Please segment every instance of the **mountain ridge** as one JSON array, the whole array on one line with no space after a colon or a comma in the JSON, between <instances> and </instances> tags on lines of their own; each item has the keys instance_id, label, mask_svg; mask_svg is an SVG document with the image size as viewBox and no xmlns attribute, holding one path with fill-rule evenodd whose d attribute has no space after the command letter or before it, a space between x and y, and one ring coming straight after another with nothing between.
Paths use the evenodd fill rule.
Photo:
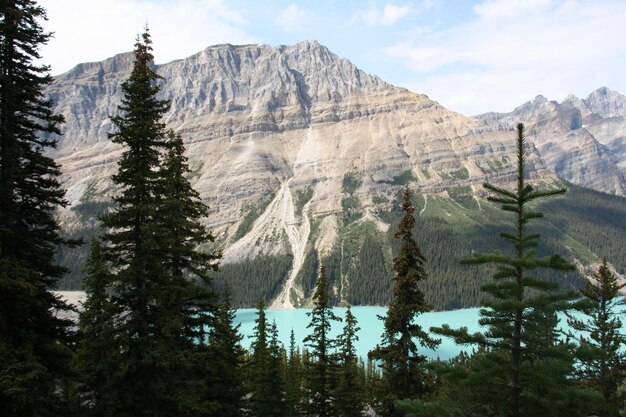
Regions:
<instances>
[{"instance_id":1,"label":"mountain ridge","mask_svg":"<svg viewBox=\"0 0 626 417\"><path fill-rule=\"evenodd\" d=\"M460 193L480 202L484 194L481 185L485 180L505 185L515 179L512 115L470 118L448 110L427 97L387 83L364 72L313 40L287 46L249 45L245 46L213 45L191 56L154 67L164 79L159 97L172 102L164 121L184 137L191 170L190 181L211 208L207 224L219 238L214 249L223 250L225 263L235 264L268 257L289 259L288 267L273 285L280 288L272 293L273 307L291 307L305 304L310 286L304 274L315 252L323 259L344 248L351 229L371 224L377 234L391 227L383 214L392 209L398 190L408 184L431 205L454 200ZM65 115L64 135L53 155L61 164L70 207L59 212L59 219L67 234L92 234L97 232L97 214L108 208L114 192L109 179L115 171L120 149L106 138L112 127L108 117L117 112L123 82L131 70L132 54L124 53L100 62L81 64L56 78L46 92L55 104L54 111ZM550 149L535 132L542 126L532 119L529 131L533 146L529 149L528 164L531 177L546 184L560 183L548 159L546 164L541 152ZM350 303L350 273L340 268L335 283L341 301ZM78 266L84 259L84 250L62 255ZM560 125L561 113L557 111L549 123ZM455 211L454 205L442 210Z\"/></svg>"}]
</instances>

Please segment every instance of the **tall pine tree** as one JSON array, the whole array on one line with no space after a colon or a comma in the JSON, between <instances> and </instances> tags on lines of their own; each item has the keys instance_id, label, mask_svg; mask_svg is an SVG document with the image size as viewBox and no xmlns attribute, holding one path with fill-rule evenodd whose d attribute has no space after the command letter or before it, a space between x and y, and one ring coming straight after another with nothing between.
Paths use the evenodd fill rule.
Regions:
<instances>
[{"instance_id":1,"label":"tall pine tree","mask_svg":"<svg viewBox=\"0 0 626 417\"><path fill-rule=\"evenodd\" d=\"M226 284L224 290L223 299L217 310L215 322L209 334L209 340L210 354L207 359L211 362L205 364L207 371L204 378L213 377L207 385L213 400L217 406L217 410L213 415L228 417L242 417L244 391L243 386L243 371L242 367L244 351L240 344L242 337L238 331L239 326L235 324L235 313L231 305L230 286Z\"/></svg>"},{"instance_id":2,"label":"tall pine tree","mask_svg":"<svg viewBox=\"0 0 626 417\"><path fill-rule=\"evenodd\" d=\"M594 276L595 282L590 282L580 291L585 301L582 310L583 316L571 316L568 321L570 327L578 332L579 347L577 353L579 364L577 368L579 376L582 380L593 385L603 395L603 401L598 412L598 417L619 417L620 409L624 402L623 393L618 392L625 380L626 354L623 349L626 344L626 336L622 330L623 325L621 317L624 311L624 299L619 293L626 285L618 281L617 276L609 269L606 258Z\"/></svg>"},{"instance_id":3,"label":"tall pine tree","mask_svg":"<svg viewBox=\"0 0 626 417\"><path fill-rule=\"evenodd\" d=\"M541 236L528 232L528 222L544 216L530 205L536 201L565 193L564 188L538 190L526 182L526 145L523 123L517 126L517 185L511 190L485 183L484 187L494 193L487 199L500 205L503 211L514 214L513 224L514 232L502 232L501 237L512 247L511 254L500 253L478 254L463 263L472 264L494 263L498 268L493 281L481 287L488 296L482 302L480 325L488 327L484 333L468 334L466 327L455 331L446 325L432 330L443 335L453 337L458 344L474 344L491 351L485 357L488 367L483 374L488 378L490 373L499 367L498 376L502 381L501 389L508 389L508 397L503 404L496 396L492 396L493 409L500 410L511 417L546 415L583 415L588 409L590 397L583 391L578 392L568 384L568 378L573 371L571 354L567 345L558 341L556 327L558 323L556 313L571 308L571 302L576 296L575 291L562 291L556 283L534 277L532 273L538 269L547 269L555 272L575 269L559 255L540 257L535 253ZM487 380L478 380L474 389L479 390L487 387Z\"/></svg>"},{"instance_id":4,"label":"tall pine tree","mask_svg":"<svg viewBox=\"0 0 626 417\"><path fill-rule=\"evenodd\" d=\"M114 380L119 351L117 346L115 328L116 307L110 300L108 292L111 277L107 266L103 258L101 243L96 239L92 239L90 255L86 265L83 287L86 293L86 299L79 317L78 343L74 360L79 382L79 391L87 408L86 413L95 417L112 415L110 407L116 400L113 396L115 389L111 385Z\"/></svg>"},{"instance_id":5,"label":"tall pine tree","mask_svg":"<svg viewBox=\"0 0 626 417\"><path fill-rule=\"evenodd\" d=\"M280 367L279 352L276 327L267 321L264 301L260 300L257 309L258 314L255 324L251 349L252 354L249 366L250 385L252 392L250 409L253 417L283 417L289 412L285 401Z\"/></svg>"},{"instance_id":6,"label":"tall pine tree","mask_svg":"<svg viewBox=\"0 0 626 417\"><path fill-rule=\"evenodd\" d=\"M162 118L168 107L167 101L157 99L159 77L154 70L150 35L146 30L135 44L135 59L130 78L122 84L123 98L119 108L120 114L111 118L117 130L109 136L114 143L124 146L124 151L118 165L118 171L111 180L121 189L115 198L116 208L101 219L106 231L104 253L113 273L110 287L113 293L112 301L116 304L122 316L116 327L121 351L117 387L117 401L115 413L119 415L168 415L176 409L169 386L170 368L157 354L173 353L157 339L165 335L161 299L169 281L159 250L158 206L161 200L160 189L160 156L166 146L167 133Z\"/></svg>"},{"instance_id":7,"label":"tall pine tree","mask_svg":"<svg viewBox=\"0 0 626 417\"><path fill-rule=\"evenodd\" d=\"M358 361L355 344L359 339L357 333L360 329L357 322L356 318L352 313L350 306L348 306L345 316L345 325L342 332L338 338L339 380L335 395L337 406L337 415L341 417L360 417L362 416L365 403L364 388L359 374Z\"/></svg>"},{"instance_id":8,"label":"tall pine tree","mask_svg":"<svg viewBox=\"0 0 626 417\"><path fill-rule=\"evenodd\" d=\"M56 246L62 243L57 222L53 215L55 209L66 204L58 178L60 173L59 166L43 153L55 145L62 117L51 112L51 102L44 97L43 90L52 80L48 73L50 67L36 63L40 58L39 47L49 41L51 35L43 30L40 22L46 19L45 10L32 0L7 0L0 3L0 416L33 416L63 414L58 379L68 370L70 333L70 322L56 317L55 311L69 307L49 290L65 271L54 259Z\"/></svg>"},{"instance_id":9,"label":"tall pine tree","mask_svg":"<svg viewBox=\"0 0 626 417\"><path fill-rule=\"evenodd\" d=\"M285 399L288 409L288 413L285 417L294 417L300 415L302 398L302 356L299 348L296 344L294 329L292 329L290 333L290 339L287 362L287 366L285 372Z\"/></svg>"},{"instance_id":10,"label":"tall pine tree","mask_svg":"<svg viewBox=\"0 0 626 417\"><path fill-rule=\"evenodd\" d=\"M105 289L111 293L110 302L115 307L114 336L118 351L108 372L115 377L107 393L111 403L98 406L120 416L210 415L213 410L204 375L196 370L209 368L210 349L206 346L206 332L221 322L216 305L217 299L210 285L209 271L216 269L217 256L199 251L199 246L213 239L199 221L208 211L184 176L189 173L181 138L166 129L161 120L169 105L167 101L157 99L159 77L154 70L150 35L146 31L135 43L135 62L129 79L122 84L123 97L119 115L111 119L117 130L110 135L112 141L125 147L113 180L120 190L114 199L117 207L101 219L107 231L104 238L103 258L109 270L109 282Z\"/></svg>"},{"instance_id":11,"label":"tall pine tree","mask_svg":"<svg viewBox=\"0 0 626 417\"><path fill-rule=\"evenodd\" d=\"M427 358L418 352L416 341L423 347L434 349L440 341L432 338L415 320L418 316L432 309L425 301L424 295L418 284L428 277L424 267L426 260L414 238L415 219L410 190L406 187L403 194L402 210L405 214L400 221L395 237L402 240L399 253L393 260L393 267L396 274L394 281L393 298L389 305L387 314L384 318L384 330L382 343L369 353L369 358L381 361L383 372L383 385L379 400L382 414L386 416L396 415L394 404L395 399L405 399L423 395L426 390L424 364Z\"/></svg>"},{"instance_id":12,"label":"tall pine tree","mask_svg":"<svg viewBox=\"0 0 626 417\"><path fill-rule=\"evenodd\" d=\"M307 374L307 387L309 395L308 401L309 409L309 415L313 417L329 417L335 415L335 404L332 397L337 384L337 359L334 351L337 341L330 336L332 321L342 321L334 313L329 298L328 279L323 265L320 269L318 280L313 297L314 309L308 314L312 319L307 327L311 329L311 333L305 337L304 342L310 350L311 360Z\"/></svg>"}]
</instances>

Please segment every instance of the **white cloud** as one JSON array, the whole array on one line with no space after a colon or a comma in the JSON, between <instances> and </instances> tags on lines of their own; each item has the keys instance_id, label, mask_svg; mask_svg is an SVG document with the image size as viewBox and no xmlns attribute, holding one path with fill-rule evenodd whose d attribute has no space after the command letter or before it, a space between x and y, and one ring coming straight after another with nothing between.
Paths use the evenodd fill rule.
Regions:
<instances>
[{"instance_id":1,"label":"white cloud","mask_svg":"<svg viewBox=\"0 0 626 417\"><path fill-rule=\"evenodd\" d=\"M309 13L308 11L292 3L290 4L283 10L275 21L284 31L291 32L303 27L303 24L306 20Z\"/></svg>"},{"instance_id":2,"label":"white cloud","mask_svg":"<svg viewBox=\"0 0 626 417\"><path fill-rule=\"evenodd\" d=\"M387 56L403 60L405 66L416 73L417 82L407 83L408 87L431 95L445 106L467 114L474 114L491 110L508 111L539 94L561 100L565 94L572 93L582 96L603 85L619 80L621 85L608 85L613 88L626 88L626 83L620 75L626 63L626 43L622 42L623 36L623 23L626 19L626 1L585 2L564 2L548 5L549 2L532 1L535 8L526 10L527 18L500 18L509 14L511 1L485 1L478 17L469 22L444 30L425 33L412 43L399 43L385 49Z\"/></svg>"},{"instance_id":3,"label":"white cloud","mask_svg":"<svg viewBox=\"0 0 626 417\"><path fill-rule=\"evenodd\" d=\"M553 0L486 0L484 2L474 6L473 9L476 14L484 18L493 19L521 17L530 14L539 13L550 9L553 5Z\"/></svg>"},{"instance_id":4,"label":"white cloud","mask_svg":"<svg viewBox=\"0 0 626 417\"><path fill-rule=\"evenodd\" d=\"M406 16L410 13L410 8L406 6L403 7L390 4L386 4L383 11L382 16L380 21L384 25L390 25L394 24L402 18Z\"/></svg>"},{"instance_id":5,"label":"white cloud","mask_svg":"<svg viewBox=\"0 0 626 417\"><path fill-rule=\"evenodd\" d=\"M222 0L165 0L154 2L139 0L109 0L105 2L96 0L44 0L40 3L47 11L49 20L44 26L55 33L55 38L42 48L43 62L52 65L52 74L58 74L71 68L81 62L101 60L121 52L132 50L136 35L143 31L144 25L148 24L153 38L155 59L157 64L188 56L216 43L248 43L257 41L245 32L246 22L238 12L232 9Z\"/></svg>"},{"instance_id":6,"label":"white cloud","mask_svg":"<svg viewBox=\"0 0 626 417\"><path fill-rule=\"evenodd\" d=\"M381 10L374 7L367 9L358 11L353 18L353 21L362 21L372 26L375 25L382 25L386 26L394 24L411 13L411 8L407 6L399 6L391 4L386 4Z\"/></svg>"}]
</instances>

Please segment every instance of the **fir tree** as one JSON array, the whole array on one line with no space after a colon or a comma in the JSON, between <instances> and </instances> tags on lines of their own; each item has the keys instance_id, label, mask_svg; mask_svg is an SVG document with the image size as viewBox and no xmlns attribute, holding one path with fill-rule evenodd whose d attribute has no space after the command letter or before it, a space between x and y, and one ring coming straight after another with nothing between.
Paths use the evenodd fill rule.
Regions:
<instances>
[{"instance_id":1,"label":"fir tree","mask_svg":"<svg viewBox=\"0 0 626 417\"><path fill-rule=\"evenodd\" d=\"M296 343L294 330L292 328L290 335L290 340L287 366L285 374L285 399L288 409L288 416L294 417L299 415L301 410L300 404L302 396L302 392L301 388L302 384L302 360L300 350Z\"/></svg>"},{"instance_id":2,"label":"fir tree","mask_svg":"<svg viewBox=\"0 0 626 417\"><path fill-rule=\"evenodd\" d=\"M244 351L240 343L242 338L238 331L239 325L235 325L235 312L231 306L230 288L227 284L224 289L223 298L217 309L215 321L209 333L209 349L205 364L196 364L196 369L205 369L204 374L196 377L201 381L207 381L206 387L212 415L217 415L227 417L241 417L243 408L242 400L244 396L242 367Z\"/></svg>"},{"instance_id":3,"label":"fir tree","mask_svg":"<svg viewBox=\"0 0 626 417\"><path fill-rule=\"evenodd\" d=\"M177 357L161 336L170 335L175 329L166 329L165 323L171 318L170 312L163 316L163 296L168 289L172 295L169 279L160 255L158 214L157 209L161 200L160 187L160 156L166 145L166 129L161 119L168 108L168 101L156 100L159 76L154 72L151 41L147 29L135 44L135 62L129 79L122 84L123 98L119 108L120 114L111 119L117 130L108 136L113 142L124 146L124 151L118 163L118 172L111 178L121 191L114 199L117 207L101 219L106 230L104 254L113 272L111 278L112 300L123 313L116 327L121 352L118 365L117 400L115 413L119 415L169 415L177 408L170 383L172 370L165 359Z\"/></svg>"},{"instance_id":4,"label":"fir tree","mask_svg":"<svg viewBox=\"0 0 626 417\"><path fill-rule=\"evenodd\" d=\"M65 271L54 259L56 247L63 242L54 215L55 208L65 206L64 193L59 184L60 167L51 159L43 154L55 145L62 117L51 112L52 103L44 97L43 90L52 80L48 73L50 67L36 63L40 58L39 47L49 41L51 34L42 30L41 21L46 19L45 10L32 0L6 0L0 6L0 416L33 416L63 414L59 378L67 373L69 361L70 322L56 317L55 311L69 309L68 305L49 291Z\"/></svg>"},{"instance_id":5,"label":"fir tree","mask_svg":"<svg viewBox=\"0 0 626 417\"><path fill-rule=\"evenodd\" d=\"M208 285L211 281L207 275L208 270L217 270L217 261L220 256L215 254L199 251L198 246L214 241L214 237L199 220L208 216L208 208L201 200L198 193L193 189L186 178L190 171L184 154L185 150L181 136L168 130L167 135L167 152L160 171L161 176L162 198L158 207L157 219L160 226L159 239L165 266L174 278L184 278L184 272L191 273ZM206 297L215 296L207 293Z\"/></svg>"},{"instance_id":6,"label":"fir tree","mask_svg":"<svg viewBox=\"0 0 626 417\"><path fill-rule=\"evenodd\" d=\"M383 391L380 398L383 415L395 415L394 401L423 395L426 390L424 367L426 357L418 352L416 341L423 347L433 349L439 344L438 340L432 338L415 320L420 315L432 309L425 301L423 292L419 289L419 283L427 278L424 266L426 260L422 254L414 237L415 218L410 189L405 187L403 197L402 210L405 214L400 221L395 237L402 240L399 253L393 260L393 267L396 274L394 281L393 298L389 305L387 314L384 318L384 330L382 343L369 353L370 359L381 360L383 371Z\"/></svg>"},{"instance_id":7,"label":"fir tree","mask_svg":"<svg viewBox=\"0 0 626 417\"><path fill-rule=\"evenodd\" d=\"M116 307L111 303L108 293L110 278L109 272L103 257L101 246L98 240L94 239L91 243L91 252L85 268L85 277L83 281L83 288L86 293L86 301L82 304L84 308L79 317L79 324L78 343L74 360L79 382L79 389L86 404L90 408L90 415L97 417L111 415L111 411L106 408L116 400L108 396L115 391L111 385L116 369L118 350L116 345L115 324Z\"/></svg>"},{"instance_id":8,"label":"fir tree","mask_svg":"<svg viewBox=\"0 0 626 417\"><path fill-rule=\"evenodd\" d=\"M364 387L359 376L358 359L356 352L355 344L359 339L357 333L360 329L356 319L352 313L349 305L345 315L345 325L341 334L338 339L338 357L340 366L339 375L339 382L336 392L337 414L342 417L361 417L364 407Z\"/></svg>"},{"instance_id":9,"label":"fir tree","mask_svg":"<svg viewBox=\"0 0 626 417\"><path fill-rule=\"evenodd\" d=\"M249 372L252 390L251 407L252 415L256 417L283 417L287 412L281 376L277 331L275 326L267 322L264 303L261 299L257 308L258 314L253 335L252 354Z\"/></svg>"},{"instance_id":10,"label":"fir tree","mask_svg":"<svg viewBox=\"0 0 626 417\"><path fill-rule=\"evenodd\" d=\"M539 190L526 183L526 157L524 127L521 123L517 127L517 184L515 189L509 190L485 183L484 187L494 193L488 200L500 204L503 211L514 213L514 234L507 232L501 233L502 238L512 246L512 254L497 253L479 254L464 262L468 264L496 263L497 272L492 283L484 285L482 289L489 297L482 301L480 324L489 328L485 333L468 334L467 329L454 330L445 325L432 331L454 338L458 344L474 344L489 350L485 357L489 362L486 379L475 380L474 390L486 389L490 372L500 369L497 373L502 380L501 391L508 388L508 397L503 404L493 395L494 409L502 409L510 417L545 415L584 415L591 399L584 390L576 392L566 380L573 370L569 346L557 340L557 312L569 309L576 293L560 290L558 284L533 277L531 272L542 267L556 271L567 271L575 268L558 255L538 257L536 251L541 236L527 232L529 221L542 217L542 213L533 210L530 204L540 199L565 193L565 188Z\"/></svg>"},{"instance_id":11,"label":"fir tree","mask_svg":"<svg viewBox=\"0 0 626 417\"><path fill-rule=\"evenodd\" d=\"M269 345L270 363L267 382L269 391L273 394L272 399L272 411L271 415L284 417L288 414L289 410L288 404L285 400L285 391L284 368L286 364L283 360L286 356L286 353L279 341L279 336L276 323L273 321L269 327Z\"/></svg>"},{"instance_id":12,"label":"fir tree","mask_svg":"<svg viewBox=\"0 0 626 417\"><path fill-rule=\"evenodd\" d=\"M595 282L590 282L580 291L586 302L583 307L584 318L573 316L567 320L572 329L579 332L578 340L580 345L577 354L580 364L577 368L580 377L583 381L590 382L600 391L603 397L603 402L598 413L598 417L617 417L624 400L617 391L623 383L626 360L626 353L622 350L626 344L626 337L621 330L623 325L620 317L623 313L624 300L619 292L626 284L620 284L616 276L609 268L605 259L594 276Z\"/></svg>"},{"instance_id":13,"label":"fir tree","mask_svg":"<svg viewBox=\"0 0 626 417\"><path fill-rule=\"evenodd\" d=\"M337 363L336 356L333 352L337 341L330 337L332 321L342 321L334 314L333 309L329 301L328 282L324 266L322 266L319 273L319 277L313 297L314 309L306 314L312 318L307 328L312 332L303 340L307 347L311 349L312 360L308 372L308 382L307 386L309 393L308 405L310 410L308 415L319 417L335 416L335 405L332 397L336 384Z\"/></svg>"},{"instance_id":14,"label":"fir tree","mask_svg":"<svg viewBox=\"0 0 626 417\"><path fill-rule=\"evenodd\" d=\"M169 105L167 101L157 99L159 76L154 72L151 40L147 30L135 44L135 62L129 79L122 84L123 97L119 115L111 119L117 130L109 136L113 142L125 146L113 181L120 189L115 209L101 219L106 230L104 257L110 272L111 303L116 306L115 339L118 347L117 362L112 366L115 377L109 393L114 402L102 406L118 416L207 415L214 411L210 398L205 375L197 370L206 370L212 353L203 339L207 330L219 323L214 292L210 288L209 270L216 269L216 256L198 251L198 246L211 241L212 237L199 222L208 211L184 177L189 171L180 137L167 130L161 120Z\"/></svg>"}]
</instances>

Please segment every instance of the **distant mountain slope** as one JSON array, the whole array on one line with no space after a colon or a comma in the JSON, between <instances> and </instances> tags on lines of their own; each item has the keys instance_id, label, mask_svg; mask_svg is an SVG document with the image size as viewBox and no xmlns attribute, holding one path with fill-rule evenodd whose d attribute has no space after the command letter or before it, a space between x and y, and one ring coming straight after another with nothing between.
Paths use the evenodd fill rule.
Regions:
<instances>
[{"instance_id":1,"label":"distant mountain slope","mask_svg":"<svg viewBox=\"0 0 626 417\"><path fill-rule=\"evenodd\" d=\"M548 101L544 96L539 96L517 108L513 112L504 114L492 113L476 116L490 126L497 125L502 127L511 126L520 121L526 122L529 133L528 138L533 141L545 163L560 177L574 183L611 194L626 195L626 96L603 87L594 91L584 100L571 95L562 102Z\"/></svg>"},{"instance_id":2,"label":"distant mountain slope","mask_svg":"<svg viewBox=\"0 0 626 417\"><path fill-rule=\"evenodd\" d=\"M451 223L449 238L440 237L434 247L462 238L467 218L481 226L484 202L481 184L486 180L504 185L514 179L514 143L511 126L514 116L494 115L471 118L449 111L425 96L395 87L367 74L312 40L290 46L246 45L215 45L187 58L156 67L163 80L161 96L172 101L165 122L184 136L192 172L190 181L211 208L208 226L219 236L215 248L224 251L222 277L233 275L242 305L256 304L259 292L265 293L275 307L290 307L305 304L315 283L310 273L321 259L332 259L337 302L361 303L384 302L383 294L389 286L390 243L397 192L408 183L426 203L422 218L434 220L426 226ZM97 232L97 215L108 208L114 192L110 180L121 150L106 138L112 127L108 117L116 112L121 96L120 84L129 76L133 55L121 54L101 62L81 64L59 76L47 91L55 104L55 111L65 115L64 135L53 155L62 165L69 207L58 214L67 234L88 236ZM528 163L531 177L543 183L561 183L554 171L559 163L543 156L541 125L535 123L531 131L536 147L529 149ZM60 253L74 270L64 281L64 288L78 287L86 248ZM379 281L360 282L359 256L368 261L379 260L368 269L381 274ZM601 96L587 106L607 115L622 111L613 98L602 101ZM448 282L462 293L471 279L453 272ZM476 297L456 298L453 306L476 303ZM437 268L458 270L450 257ZM459 198L474 208L460 210ZM539 111L528 110L530 124ZM586 162L569 158L573 167ZM622 194L616 178L614 193ZM443 226L435 232L448 233ZM605 144L597 152L606 152Z\"/></svg>"}]
</instances>

